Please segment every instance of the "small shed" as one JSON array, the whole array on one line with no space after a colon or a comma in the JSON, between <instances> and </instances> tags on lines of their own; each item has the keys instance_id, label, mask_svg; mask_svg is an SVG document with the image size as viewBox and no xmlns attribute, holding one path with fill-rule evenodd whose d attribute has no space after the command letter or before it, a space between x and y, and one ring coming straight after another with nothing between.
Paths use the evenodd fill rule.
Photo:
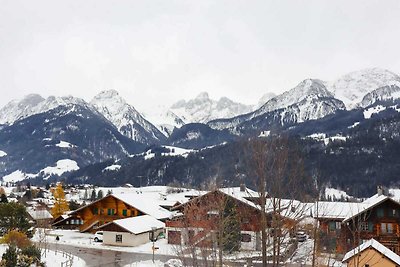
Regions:
<instances>
[{"instance_id":1,"label":"small shed","mask_svg":"<svg viewBox=\"0 0 400 267\"><path fill-rule=\"evenodd\" d=\"M53 217L48 210L44 209L45 208L27 207L27 211L30 218L35 224L38 227L48 227L53 219Z\"/></svg>"},{"instance_id":2,"label":"small shed","mask_svg":"<svg viewBox=\"0 0 400 267\"><path fill-rule=\"evenodd\" d=\"M393 267L400 266L400 256L395 253L374 239L370 239L357 247L346 253L342 261L344 263L349 267L365 266L384 267Z\"/></svg>"},{"instance_id":3,"label":"small shed","mask_svg":"<svg viewBox=\"0 0 400 267\"><path fill-rule=\"evenodd\" d=\"M159 234L164 232L165 224L162 222L149 215L144 215L140 216L134 217L116 220L108 223L98 228L98 230L103 230L103 243L108 245L123 246L137 246L146 243L150 241L150 236L153 235L153 228L155 229L154 234L155 237L159 236Z\"/></svg>"}]
</instances>

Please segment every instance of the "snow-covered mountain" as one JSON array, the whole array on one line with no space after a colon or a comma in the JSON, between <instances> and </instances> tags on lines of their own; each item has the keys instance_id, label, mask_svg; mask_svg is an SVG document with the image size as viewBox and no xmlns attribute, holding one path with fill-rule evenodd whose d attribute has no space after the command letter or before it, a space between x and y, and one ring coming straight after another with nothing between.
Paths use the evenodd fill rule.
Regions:
<instances>
[{"instance_id":1,"label":"snow-covered mountain","mask_svg":"<svg viewBox=\"0 0 400 267\"><path fill-rule=\"evenodd\" d=\"M152 124L143 117L134 107L129 104L120 96L116 90L109 90L107 91L103 91L96 95L90 103L92 105L106 118L119 129L118 130L124 135L132 139L141 143L150 144L156 143L165 140L165 136Z\"/></svg>"},{"instance_id":2,"label":"snow-covered mountain","mask_svg":"<svg viewBox=\"0 0 400 267\"><path fill-rule=\"evenodd\" d=\"M225 97L220 98L218 101L214 100L209 97L208 93L202 92L195 98L189 101L181 100L176 103L172 105L170 110L180 118L186 123L205 123L212 120L220 118L230 118L242 114L250 112L252 110L252 106L250 106L235 102Z\"/></svg>"},{"instance_id":3,"label":"snow-covered mountain","mask_svg":"<svg viewBox=\"0 0 400 267\"><path fill-rule=\"evenodd\" d=\"M348 110L358 107L361 103L365 95L381 87L393 85L400 85L400 76L390 71L384 69L376 68L369 68L361 70L352 72L345 75L334 81L326 83L327 89L332 92L335 97L336 98L344 102Z\"/></svg>"},{"instance_id":4,"label":"snow-covered mountain","mask_svg":"<svg viewBox=\"0 0 400 267\"><path fill-rule=\"evenodd\" d=\"M396 99L400 98L400 87L397 85L389 85L377 89L369 93L364 96L361 102L361 107L366 107L378 101L383 101Z\"/></svg>"},{"instance_id":5,"label":"snow-covered mountain","mask_svg":"<svg viewBox=\"0 0 400 267\"><path fill-rule=\"evenodd\" d=\"M262 106L254 112L232 118L233 119L216 120L209 122L209 126L215 129L221 129L228 128L232 129L237 127L241 124L261 116L268 121L269 116L273 116L275 121L279 115L280 124L289 123L296 123L318 119L333 113L338 110L345 109L343 102L334 98L332 94L327 89L322 81L315 79L306 79L290 90L269 100ZM279 110L279 113L275 112Z\"/></svg>"},{"instance_id":6,"label":"snow-covered mountain","mask_svg":"<svg viewBox=\"0 0 400 267\"><path fill-rule=\"evenodd\" d=\"M39 95L35 94L30 94L20 100L14 100L10 102L1 109L0 110L0 124L12 124L16 121L37 114L43 113L55 108L59 106L64 106L72 104L80 105L93 111L95 111L89 104L82 99L71 96L59 97L51 96L45 99Z\"/></svg>"},{"instance_id":7,"label":"snow-covered mountain","mask_svg":"<svg viewBox=\"0 0 400 267\"><path fill-rule=\"evenodd\" d=\"M0 179L18 170L26 174L38 174L34 177L48 177L51 172L62 167L63 163L71 163L75 162L78 167L106 160L123 158L131 154L141 152L146 146L122 135L103 115L83 105L71 104L58 106L45 112L36 114L16 121L0 130L0 150L4 152L0 160Z\"/></svg>"},{"instance_id":8,"label":"snow-covered mountain","mask_svg":"<svg viewBox=\"0 0 400 267\"><path fill-rule=\"evenodd\" d=\"M146 112L142 113L144 117L159 129L165 136L169 137L174 130L174 129L182 127L185 123L176 114L166 107L161 105L160 105L153 107L149 110Z\"/></svg>"},{"instance_id":9,"label":"snow-covered mountain","mask_svg":"<svg viewBox=\"0 0 400 267\"><path fill-rule=\"evenodd\" d=\"M264 94L260 99L255 107L255 109L257 109L264 105L267 102L271 99L277 96L276 95L276 94L271 92L267 92L269 93Z\"/></svg>"}]
</instances>

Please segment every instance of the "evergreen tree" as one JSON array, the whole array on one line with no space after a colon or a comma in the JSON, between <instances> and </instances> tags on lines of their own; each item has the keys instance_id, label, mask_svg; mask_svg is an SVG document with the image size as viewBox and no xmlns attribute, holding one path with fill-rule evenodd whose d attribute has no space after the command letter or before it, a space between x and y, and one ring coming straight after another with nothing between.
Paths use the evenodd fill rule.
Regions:
<instances>
[{"instance_id":1,"label":"evergreen tree","mask_svg":"<svg viewBox=\"0 0 400 267\"><path fill-rule=\"evenodd\" d=\"M28 214L25 207L18 203L11 202L9 203L0 203L0 235L4 234L11 230L16 229L24 233L26 233L31 226L30 226L28 218Z\"/></svg>"},{"instance_id":2,"label":"evergreen tree","mask_svg":"<svg viewBox=\"0 0 400 267\"><path fill-rule=\"evenodd\" d=\"M110 188L107 192L107 195L111 195L113 193L111 189Z\"/></svg>"},{"instance_id":3,"label":"evergreen tree","mask_svg":"<svg viewBox=\"0 0 400 267\"><path fill-rule=\"evenodd\" d=\"M47 182L45 187L47 191L48 190L50 189L50 184L48 183Z\"/></svg>"},{"instance_id":4,"label":"evergreen tree","mask_svg":"<svg viewBox=\"0 0 400 267\"><path fill-rule=\"evenodd\" d=\"M227 198L223 213L223 247L224 251L232 252L240 250L241 238L240 222L239 220L234 201L230 198Z\"/></svg>"},{"instance_id":5,"label":"evergreen tree","mask_svg":"<svg viewBox=\"0 0 400 267\"><path fill-rule=\"evenodd\" d=\"M97 199L99 199L103 198L103 191L101 190L99 190L97 194Z\"/></svg>"},{"instance_id":6,"label":"evergreen tree","mask_svg":"<svg viewBox=\"0 0 400 267\"><path fill-rule=\"evenodd\" d=\"M96 200L96 190L94 189L93 188L90 199L92 202Z\"/></svg>"},{"instance_id":7,"label":"evergreen tree","mask_svg":"<svg viewBox=\"0 0 400 267\"><path fill-rule=\"evenodd\" d=\"M58 183L53 193L53 195L55 199L54 207L51 209L51 213L54 218L56 218L61 215L65 213L67 211L69 211L69 207L68 203L65 198L65 194L61 183Z\"/></svg>"},{"instance_id":8,"label":"evergreen tree","mask_svg":"<svg viewBox=\"0 0 400 267\"><path fill-rule=\"evenodd\" d=\"M0 203L8 203L8 200L6 195L5 194L1 194L0 201Z\"/></svg>"},{"instance_id":9,"label":"evergreen tree","mask_svg":"<svg viewBox=\"0 0 400 267\"><path fill-rule=\"evenodd\" d=\"M84 200L88 200L88 193L86 187L85 189L84 196Z\"/></svg>"},{"instance_id":10,"label":"evergreen tree","mask_svg":"<svg viewBox=\"0 0 400 267\"><path fill-rule=\"evenodd\" d=\"M17 250L15 246L9 246L6 251L2 256L2 264L4 261L4 267L13 267L17 266L17 261L18 257Z\"/></svg>"}]
</instances>

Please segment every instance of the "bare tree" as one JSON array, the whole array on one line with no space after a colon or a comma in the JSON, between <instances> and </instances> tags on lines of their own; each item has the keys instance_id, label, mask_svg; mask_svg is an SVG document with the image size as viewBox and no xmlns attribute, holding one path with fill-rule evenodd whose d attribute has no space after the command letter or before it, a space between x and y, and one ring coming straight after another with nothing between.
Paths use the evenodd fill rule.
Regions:
<instances>
[{"instance_id":1,"label":"bare tree","mask_svg":"<svg viewBox=\"0 0 400 267\"><path fill-rule=\"evenodd\" d=\"M262 257L263 266L267 265L267 250L268 234L266 228L270 229L269 235L272 236L272 266L278 266L281 259L281 247L283 239L286 233L295 227L302 214L300 210L292 211L300 208L301 204L294 199L307 191L304 189L312 183L306 181L304 176L303 163L298 151L293 147L288 138L280 137L258 138L250 141L249 152L249 164L254 173L251 173L259 195L259 204L262 210L261 221L261 235ZM291 217L294 224L289 226L284 218L292 212ZM270 222L267 221L267 213L270 214Z\"/></svg>"}]
</instances>

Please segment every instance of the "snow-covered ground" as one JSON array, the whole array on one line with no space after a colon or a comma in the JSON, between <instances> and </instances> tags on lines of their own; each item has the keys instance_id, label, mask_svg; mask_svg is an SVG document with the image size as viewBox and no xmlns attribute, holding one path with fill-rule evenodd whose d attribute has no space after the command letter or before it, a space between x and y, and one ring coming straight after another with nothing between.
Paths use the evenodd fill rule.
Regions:
<instances>
[{"instance_id":1,"label":"snow-covered ground","mask_svg":"<svg viewBox=\"0 0 400 267\"><path fill-rule=\"evenodd\" d=\"M30 178L35 177L35 174L27 174L21 171L21 170L17 170L3 177L3 181L6 182L15 182L22 181L22 180Z\"/></svg>"},{"instance_id":2,"label":"snow-covered ground","mask_svg":"<svg viewBox=\"0 0 400 267\"><path fill-rule=\"evenodd\" d=\"M66 172L77 170L79 169L79 167L76 161L69 159L62 159L64 160L59 160L56 162L56 166L50 166L43 169L39 172L43 172L46 175L53 175L51 174L61 175Z\"/></svg>"},{"instance_id":3,"label":"snow-covered ground","mask_svg":"<svg viewBox=\"0 0 400 267\"><path fill-rule=\"evenodd\" d=\"M105 171L116 171L120 169L121 167L121 165L116 164L112 164L114 165L111 165L103 169L103 173Z\"/></svg>"},{"instance_id":4,"label":"snow-covered ground","mask_svg":"<svg viewBox=\"0 0 400 267\"><path fill-rule=\"evenodd\" d=\"M109 250L129 252L146 253L152 253L152 244L151 242L135 247L123 247L106 245L100 242L93 242L94 234L86 233L81 233L76 230L46 230L47 243L54 243L72 245L76 247L89 248L93 248ZM177 250L175 246L168 244L166 239L162 239L155 242L155 246L159 248L156 253L160 255L175 255ZM41 237L38 233L42 231L37 231L32 240L39 242ZM55 241L57 236L59 237L59 241Z\"/></svg>"},{"instance_id":5,"label":"snow-covered ground","mask_svg":"<svg viewBox=\"0 0 400 267\"><path fill-rule=\"evenodd\" d=\"M373 114L376 114L384 110L386 110L386 107L380 106L382 105L377 105L377 106L369 108L369 109L364 110L363 114L365 119L370 119Z\"/></svg>"},{"instance_id":6,"label":"snow-covered ground","mask_svg":"<svg viewBox=\"0 0 400 267\"><path fill-rule=\"evenodd\" d=\"M186 158L190 153L195 152L197 150L187 149L171 146L163 146L164 148L169 149L170 152L165 153L161 153L161 156L181 156ZM146 151L144 154L145 159L155 158L155 153L152 153L151 150Z\"/></svg>"},{"instance_id":7,"label":"snow-covered ground","mask_svg":"<svg viewBox=\"0 0 400 267\"><path fill-rule=\"evenodd\" d=\"M60 252L52 251L53 250L48 250L45 254L43 250L42 253L42 259L41 259L48 267L59 266L63 266L70 258L66 255ZM86 266L85 262L81 259L75 256L72 259L72 267L82 267ZM0 258L5 252L8 246L4 245L0 245Z\"/></svg>"},{"instance_id":8,"label":"snow-covered ground","mask_svg":"<svg viewBox=\"0 0 400 267\"><path fill-rule=\"evenodd\" d=\"M64 148L73 148L77 146L75 145L74 145L68 142L64 141L61 141L57 144L56 145L57 147Z\"/></svg>"}]
</instances>

